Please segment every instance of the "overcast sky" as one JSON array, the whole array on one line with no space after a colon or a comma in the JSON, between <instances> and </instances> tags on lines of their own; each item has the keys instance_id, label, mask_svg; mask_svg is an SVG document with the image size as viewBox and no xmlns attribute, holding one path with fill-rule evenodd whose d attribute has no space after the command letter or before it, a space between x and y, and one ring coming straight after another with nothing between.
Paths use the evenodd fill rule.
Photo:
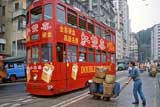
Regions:
<instances>
[{"instance_id":1,"label":"overcast sky","mask_svg":"<svg viewBox=\"0 0 160 107\"><path fill-rule=\"evenodd\" d=\"M128 0L129 10L129 16L131 20L131 28L132 32L137 32L143 29L145 29L151 27L155 24L156 24L160 23L160 0Z\"/></svg>"}]
</instances>

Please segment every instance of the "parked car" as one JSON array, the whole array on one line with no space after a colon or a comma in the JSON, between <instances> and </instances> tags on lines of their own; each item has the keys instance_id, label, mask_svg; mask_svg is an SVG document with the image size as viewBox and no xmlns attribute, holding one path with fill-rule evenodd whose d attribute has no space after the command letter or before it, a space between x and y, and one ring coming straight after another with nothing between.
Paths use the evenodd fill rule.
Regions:
<instances>
[{"instance_id":1,"label":"parked car","mask_svg":"<svg viewBox=\"0 0 160 107\"><path fill-rule=\"evenodd\" d=\"M10 80L13 82L17 80L18 78L22 78L26 77L26 69L25 64L21 63L9 63L5 65L7 74L7 78L5 79Z\"/></svg>"},{"instance_id":2,"label":"parked car","mask_svg":"<svg viewBox=\"0 0 160 107\"><path fill-rule=\"evenodd\" d=\"M127 65L123 63L119 63L117 66L117 70L119 71L120 70L125 70L129 67Z\"/></svg>"}]
</instances>

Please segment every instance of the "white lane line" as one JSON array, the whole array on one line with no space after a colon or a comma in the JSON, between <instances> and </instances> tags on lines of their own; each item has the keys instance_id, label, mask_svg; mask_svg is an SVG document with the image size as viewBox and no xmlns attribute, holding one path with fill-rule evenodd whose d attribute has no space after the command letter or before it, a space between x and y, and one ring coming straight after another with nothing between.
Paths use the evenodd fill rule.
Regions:
<instances>
[{"instance_id":1,"label":"white lane line","mask_svg":"<svg viewBox=\"0 0 160 107\"><path fill-rule=\"evenodd\" d=\"M59 107L65 107L71 104L83 99L87 97L88 96L90 95L85 95L81 97L72 101L65 104Z\"/></svg>"},{"instance_id":2,"label":"white lane line","mask_svg":"<svg viewBox=\"0 0 160 107\"><path fill-rule=\"evenodd\" d=\"M28 96L26 97L25 97L14 100L12 101L20 101L24 100L28 98L31 98L33 96Z\"/></svg>"},{"instance_id":3,"label":"white lane line","mask_svg":"<svg viewBox=\"0 0 160 107\"><path fill-rule=\"evenodd\" d=\"M5 104L1 104L0 107L2 107L10 105L12 103L3 103Z\"/></svg>"},{"instance_id":4,"label":"white lane line","mask_svg":"<svg viewBox=\"0 0 160 107\"><path fill-rule=\"evenodd\" d=\"M21 105L21 104L16 103L16 104L11 105L10 107L17 107Z\"/></svg>"},{"instance_id":5,"label":"white lane line","mask_svg":"<svg viewBox=\"0 0 160 107\"><path fill-rule=\"evenodd\" d=\"M0 85L1 86L6 86L13 85L24 84L26 82L17 82L15 83L7 83L3 84L5 83L1 84Z\"/></svg>"},{"instance_id":6,"label":"white lane line","mask_svg":"<svg viewBox=\"0 0 160 107\"><path fill-rule=\"evenodd\" d=\"M32 101L34 99L27 99L21 102L26 103Z\"/></svg>"},{"instance_id":7,"label":"white lane line","mask_svg":"<svg viewBox=\"0 0 160 107\"><path fill-rule=\"evenodd\" d=\"M88 95L88 93L89 91L86 92L78 96L72 98L64 101L55 105L51 106L52 107L59 107L59 106L69 102L74 101L74 100L84 96L84 95Z\"/></svg>"},{"instance_id":8,"label":"white lane line","mask_svg":"<svg viewBox=\"0 0 160 107\"><path fill-rule=\"evenodd\" d=\"M78 96L72 98L64 101L55 105L50 106L52 107L64 107L68 105L76 102L87 97L88 95L89 97L88 93L89 91L86 92ZM128 78L127 77L123 77L117 80L115 81L119 82L124 80Z\"/></svg>"}]
</instances>

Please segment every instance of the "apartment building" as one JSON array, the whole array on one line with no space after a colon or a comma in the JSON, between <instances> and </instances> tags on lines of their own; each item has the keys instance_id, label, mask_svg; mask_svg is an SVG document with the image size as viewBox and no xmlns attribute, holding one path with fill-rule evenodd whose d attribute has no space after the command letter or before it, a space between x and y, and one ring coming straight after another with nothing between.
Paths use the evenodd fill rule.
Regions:
<instances>
[{"instance_id":1,"label":"apartment building","mask_svg":"<svg viewBox=\"0 0 160 107\"><path fill-rule=\"evenodd\" d=\"M25 55L25 40L26 36L25 29L26 18L25 20L26 14L26 0L1 0L0 3L0 52L3 52L10 55L11 56L16 56Z\"/></svg>"},{"instance_id":2,"label":"apartment building","mask_svg":"<svg viewBox=\"0 0 160 107\"><path fill-rule=\"evenodd\" d=\"M151 36L151 59L154 60L160 60L160 24L157 24L152 27Z\"/></svg>"}]
</instances>

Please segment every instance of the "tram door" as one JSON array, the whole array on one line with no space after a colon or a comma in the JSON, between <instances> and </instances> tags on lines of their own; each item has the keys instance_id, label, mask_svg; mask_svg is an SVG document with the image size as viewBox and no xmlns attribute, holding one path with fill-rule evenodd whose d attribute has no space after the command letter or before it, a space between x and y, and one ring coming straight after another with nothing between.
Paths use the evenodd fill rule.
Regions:
<instances>
[{"instance_id":1,"label":"tram door","mask_svg":"<svg viewBox=\"0 0 160 107\"><path fill-rule=\"evenodd\" d=\"M59 79L61 86L60 88L65 90L66 89L68 88L67 85L68 87L67 82L68 84L67 72L67 68L66 57L67 59L66 50L66 45L63 43L59 43L59 41L56 45L56 61L57 59L56 64L56 71L59 77L56 77Z\"/></svg>"}]
</instances>

